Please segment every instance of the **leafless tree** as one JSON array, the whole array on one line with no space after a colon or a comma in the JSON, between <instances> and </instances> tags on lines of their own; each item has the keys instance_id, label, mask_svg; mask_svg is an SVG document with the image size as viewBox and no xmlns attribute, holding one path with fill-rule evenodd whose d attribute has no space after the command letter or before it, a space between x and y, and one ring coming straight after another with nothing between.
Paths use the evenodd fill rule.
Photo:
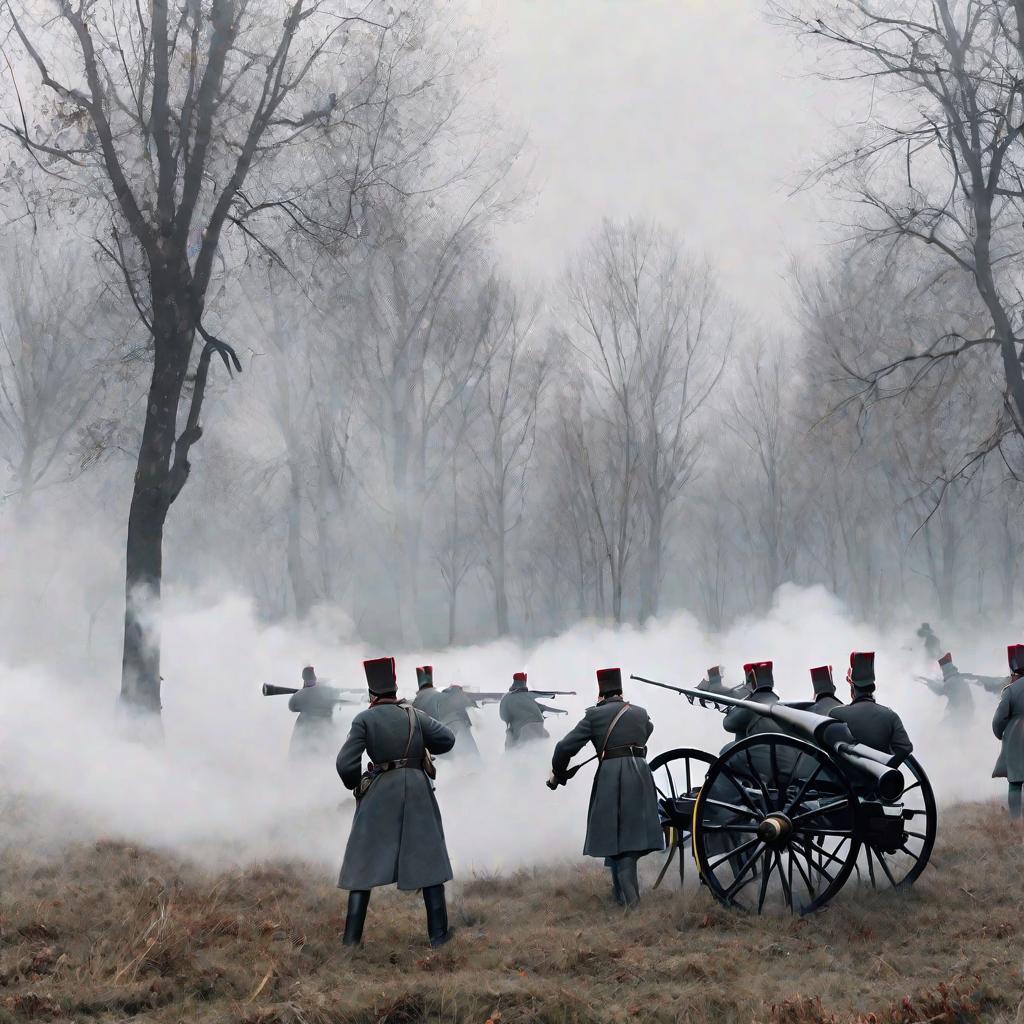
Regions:
<instances>
[{"instance_id":1,"label":"leafless tree","mask_svg":"<svg viewBox=\"0 0 1024 1024\"><path fill-rule=\"evenodd\" d=\"M869 241L884 246L894 262L917 249L937 261L937 274L951 279L962 275L972 283L988 316L980 331L964 333L955 323L883 362L847 365L848 376L869 400L903 395L951 361L994 355L999 368L994 395L1004 408L1004 420L975 438L975 450L965 457L964 468L1003 443L1009 434L1024 435L1024 341L1020 336L1022 306L1018 281L1024 244L1022 225L1024 101L1024 20L1024 4L1002 0L847 0L799 6L782 3L772 5L783 23L825 44L840 63L826 63L828 77L869 84L871 103L860 138L823 168L846 186L852 199L866 212L861 224Z\"/></svg>"},{"instance_id":2,"label":"leafless tree","mask_svg":"<svg viewBox=\"0 0 1024 1024\"><path fill-rule=\"evenodd\" d=\"M509 633L508 556L509 541L522 525L527 497L527 479L535 453L538 412L551 368L548 353L531 348L531 338L537 314L536 307L524 310L517 295L505 286L498 285L500 307L492 322L491 354L484 369L480 389L481 412L475 430L469 434L469 443L478 471L477 513L485 543L484 562L494 590L496 626L499 637Z\"/></svg>"},{"instance_id":3,"label":"leafless tree","mask_svg":"<svg viewBox=\"0 0 1024 1024\"><path fill-rule=\"evenodd\" d=\"M62 252L44 260L31 236L13 229L0 247L0 262L4 267L0 299L0 459L9 466L11 487L0 499L16 495L19 510L26 515L36 490L51 480L65 479L75 470L68 458L104 385L104 371L116 348L107 331L117 328L116 320L105 307L100 283L81 254L65 242Z\"/></svg>"},{"instance_id":4,"label":"leafless tree","mask_svg":"<svg viewBox=\"0 0 1024 1024\"><path fill-rule=\"evenodd\" d=\"M446 102L434 117L396 123L404 99L430 86L431 75L423 75L421 24L430 7L400 11L370 0L350 9L340 0L273 0L257 5L241 0L156 0L145 6L126 0L13 0L5 5L0 35L6 39L13 78L0 114L0 129L17 142L51 194L92 210L101 247L123 273L126 289L152 339L150 384L128 524L122 701L154 713L160 708L159 639L154 618L139 605L157 600L161 586L164 524L189 475L191 450L202 434L201 419L212 357L219 356L229 370L242 367L232 346L214 333L210 300L219 254L233 228L240 248L280 262L275 233L289 229L337 248L361 230L360 214L375 189L386 189L408 153L417 153L452 113ZM305 158L290 159L300 146Z\"/></svg>"}]
</instances>

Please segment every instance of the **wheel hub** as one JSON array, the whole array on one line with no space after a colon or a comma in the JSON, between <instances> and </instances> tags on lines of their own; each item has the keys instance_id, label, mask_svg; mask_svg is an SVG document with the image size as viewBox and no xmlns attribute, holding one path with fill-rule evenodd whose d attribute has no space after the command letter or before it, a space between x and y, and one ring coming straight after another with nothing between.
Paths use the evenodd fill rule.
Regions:
<instances>
[{"instance_id":1,"label":"wheel hub","mask_svg":"<svg viewBox=\"0 0 1024 1024\"><path fill-rule=\"evenodd\" d=\"M758 825L757 834L761 841L771 846L780 845L787 841L793 830L793 825L789 818L782 812L773 812L764 818Z\"/></svg>"}]
</instances>

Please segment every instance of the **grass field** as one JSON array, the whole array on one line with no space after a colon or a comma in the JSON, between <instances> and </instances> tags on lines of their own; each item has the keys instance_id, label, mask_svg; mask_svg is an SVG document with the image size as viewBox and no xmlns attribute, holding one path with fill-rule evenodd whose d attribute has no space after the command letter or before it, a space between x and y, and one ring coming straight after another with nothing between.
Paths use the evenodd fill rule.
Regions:
<instances>
[{"instance_id":1,"label":"grass field","mask_svg":"<svg viewBox=\"0 0 1024 1024\"><path fill-rule=\"evenodd\" d=\"M932 866L912 893L876 893L852 883L828 909L811 918L743 916L717 907L702 890L650 894L639 912L626 913L609 902L605 873L591 862L554 873L465 879L450 887L451 917L459 932L451 945L433 953L426 944L419 897L381 889L373 896L364 947L352 954L340 946L345 897L320 873L301 865L276 864L216 875L149 851L113 841L71 848L57 858L10 847L0 860L0 1022L47 1021L245 1022L251 1024L407 1024L423 1021L487 1024L606 1022L871 1022L881 1024L1023 1021L1024 852L1021 836L992 805L964 805L944 812Z\"/></svg>"}]
</instances>

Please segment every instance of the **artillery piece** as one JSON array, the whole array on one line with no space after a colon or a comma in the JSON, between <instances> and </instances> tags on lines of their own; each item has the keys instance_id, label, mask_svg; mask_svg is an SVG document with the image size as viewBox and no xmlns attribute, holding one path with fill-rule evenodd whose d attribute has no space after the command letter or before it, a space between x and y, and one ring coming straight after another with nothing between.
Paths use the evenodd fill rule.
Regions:
<instances>
[{"instance_id":1,"label":"artillery piece","mask_svg":"<svg viewBox=\"0 0 1024 1024\"><path fill-rule=\"evenodd\" d=\"M634 680L676 691L691 703L723 711L738 707L772 721L779 731L758 732L725 747L718 755L687 747L667 751L650 760L667 841L663 864L655 886L661 885L677 857L680 885L684 881L688 845L701 879L720 903L762 913L770 900L802 914L823 908L855 874L875 887L898 888L912 884L927 866L936 836L937 812L931 785L919 763L911 756L900 762L885 753L857 743L845 723L792 705L759 703L718 693L673 686L634 675Z\"/></svg>"}]
</instances>

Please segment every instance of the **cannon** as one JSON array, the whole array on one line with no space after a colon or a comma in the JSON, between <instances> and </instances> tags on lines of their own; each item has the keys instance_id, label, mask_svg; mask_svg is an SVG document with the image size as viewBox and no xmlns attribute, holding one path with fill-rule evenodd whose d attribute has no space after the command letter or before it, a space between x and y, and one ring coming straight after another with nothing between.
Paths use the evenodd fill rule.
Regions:
<instances>
[{"instance_id":1,"label":"cannon","mask_svg":"<svg viewBox=\"0 0 1024 1024\"><path fill-rule=\"evenodd\" d=\"M667 751L650 760L666 842L656 888L664 882L675 862L680 885L685 881L687 862L691 854L701 881L722 904L759 913L776 904L803 915L824 907L853 876L878 889L910 886L927 867L936 837L937 813L933 792L924 770L913 756L902 761L855 741L846 724L793 705L759 703L719 693L670 685L634 675L633 680L674 690L693 704L723 711L739 707L772 721L779 731L756 733L726 746L718 755L687 747Z\"/></svg>"}]
</instances>

